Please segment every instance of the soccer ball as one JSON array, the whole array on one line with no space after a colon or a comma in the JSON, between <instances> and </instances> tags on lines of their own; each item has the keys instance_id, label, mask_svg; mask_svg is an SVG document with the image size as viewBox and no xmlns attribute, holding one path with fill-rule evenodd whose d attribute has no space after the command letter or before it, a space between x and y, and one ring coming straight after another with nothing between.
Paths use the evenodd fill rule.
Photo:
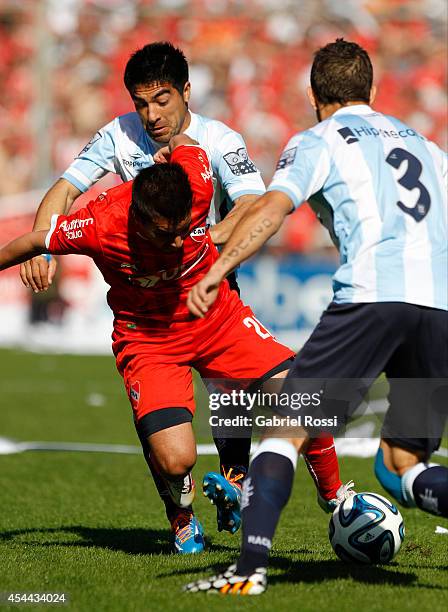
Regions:
<instances>
[{"instance_id":1,"label":"soccer ball","mask_svg":"<svg viewBox=\"0 0 448 612\"><path fill-rule=\"evenodd\" d=\"M390 562L398 552L404 539L405 530L402 516L394 504L384 497L375 493L363 492L354 495L343 501L334 511L329 524L329 536L330 542L335 552L343 561L370 564L382 564Z\"/></svg>"}]
</instances>

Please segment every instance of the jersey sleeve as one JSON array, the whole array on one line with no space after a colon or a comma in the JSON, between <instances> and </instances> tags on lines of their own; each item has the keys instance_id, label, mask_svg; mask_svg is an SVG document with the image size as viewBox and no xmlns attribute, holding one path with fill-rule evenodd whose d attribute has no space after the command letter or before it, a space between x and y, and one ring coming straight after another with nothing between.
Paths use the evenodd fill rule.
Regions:
<instances>
[{"instance_id":1,"label":"jersey sleeve","mask_svg":"<svg viewBox=\"0 0 448 612\"><path fill-rule=\"evenodd\" d=\"M93 209L92 202L85 208L80 209L76 213L69 215L53 215L49 232L46 237L45 244L48 252L55 255L72 254L83 254L93 257L101 252L101 246L98 238L97 229L97 224Z\"/></svg>"},{"instance_id":2,"label":"jersey sleeve","mask_svg":"<svg viewBox=\"0 0 448 612\"><path fill-rule=\"evenodd\" d=\"M179 163L183 168L187 174L192 188L194 201L196 204L200 201L205 203L208 210L213 194L213 187L211 166L206 152L202 147L195 145L181 145L173 151L170 161Z\"/></svg>"},{"instance_id":3,"label":"jersey sleeve","mask_svg":"<svg viewBox=\"0 0 448 612\"><path fill-rule=\"evenodd\" d=\"M330 160L326 143L322 138L310 132L303 133L293 136L288 143L280 156L275 173L267 191L282 191L291 198L295 209L299 206L322 188L330 172Z\"/></svg>"},{"instance_id":4,"label":"jersey sleeve","mask_svg":"<svg viewBox=\"0 0 448 612\"><path fill-rule=\"evenodd\" d=\"M259 170L249 157L245 143L241 135L233 130L228 129L216 135L213 141L213 148L210 160L214 171L223 189L227 194L230 200L234 201L241 196L250 194L261 195L265 192L265 186Z\"/></svg>"},{"instance_id":5,"label":"jersey sleeve","mask_svg":"<svg viewBox=\"0 0 448 612\"><path fill-rule=\"evenodd\" d=\"M114 127L114 121L112 121L96 133L87 144L64 173L62 177L70 182L82 192L84 192L89 189L91 185L110 172L116 172L115 163L115 149L113 133Z\"/></svg>"}]
</instances>

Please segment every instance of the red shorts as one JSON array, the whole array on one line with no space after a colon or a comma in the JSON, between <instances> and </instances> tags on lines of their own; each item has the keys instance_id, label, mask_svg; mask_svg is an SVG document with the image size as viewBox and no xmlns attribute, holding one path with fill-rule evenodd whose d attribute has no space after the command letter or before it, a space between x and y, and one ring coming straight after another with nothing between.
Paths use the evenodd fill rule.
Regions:
<instances>
[{"instance_id":1,"label":"red shorts","mask_svg":"<svg viewBox=\"0 0 448 612\"><path fill-rule=\"evenodd\" d=\"M185 408L194 415L195 407L192 374L192 366L198 371L203 379L259 379L284 362L294 357L294 352L277 341L255 318L251 308L244 305L235 292L231 291L219 308L211 310L205 318L172 324L168 326L128 329L125 323L115 322L113 338L113 347L118 370L123 377L136 422L150 412L165 408Z\"/></svg>"}]
</instances>

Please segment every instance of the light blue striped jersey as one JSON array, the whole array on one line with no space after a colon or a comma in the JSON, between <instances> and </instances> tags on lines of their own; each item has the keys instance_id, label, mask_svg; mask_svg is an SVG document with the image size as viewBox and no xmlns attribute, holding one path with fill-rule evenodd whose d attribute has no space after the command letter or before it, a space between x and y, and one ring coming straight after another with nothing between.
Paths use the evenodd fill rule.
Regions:
<instances>
[{"instance_id":1,"label":"light blue striped jersey","mask_svg":"<svg viewBox=\"0 0 448 612\"><path fill-rule=\"evenodd\" d=\"M268 191L278 190L288 194L296 208L307 200L329 231L340 252L340 266L333 278L334 300L339 303L384 302L397 301L448 310L447 201L447 155L434 144L397 119L376 112L366 105L352 105L338 110L328 119L308 130L293 136L282 153Z\"/></svg>"},{"instance_id":2,"label":"light blue striped jersey","mask_svg":"<svg viewBox=\"0 0 448 612\"><path fill-rule=\"evenodd\" d=\"M149 137L137 113L133 112L117 117L98 131L62 176L83 192L109 172L118 174L124 182L133 179L140 170L153 164L153 155L162 146ZM263 194L266 189L260 173L248 156L246 146L242 136L221 122L190 112L191 120L185 134L198 141L208 154L213 172L214 196L208 219L209 224L217 223L226 213L235 199L246 194Z\"/></svg>"}]
</instances>

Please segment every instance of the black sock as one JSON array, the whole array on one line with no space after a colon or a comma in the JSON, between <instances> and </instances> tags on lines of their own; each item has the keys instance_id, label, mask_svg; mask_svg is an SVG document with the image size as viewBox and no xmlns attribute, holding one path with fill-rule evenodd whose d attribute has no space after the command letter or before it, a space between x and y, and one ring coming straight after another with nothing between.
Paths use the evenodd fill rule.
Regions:
<instances>
[{"instance_id":1,"label":"black sock","mask_svg":"<svg viewBox=\"0 0 448 612\"><path fill-rule=\"evenodd\" d=\"M414 480L412 487L415 503L421 509L429 513L448 518L448 467L438 466L429 467L421 472Z\"/></svg>"},{"instance_id":2,"label":"black sock","mask_svg":"<svg viewBox=\"0 0 448 612\"><path fill-rule=\"evenodd\" d=\"M267 567L269 554L274 534L281 512L288 500L291 492L294 476L295 466L290 458L276 452L262 452L253 459L243 486L242 504L242 519L243 529L241 554L237 566L237 575L250 575L257 567ZM284 444L289 444L285 441L280 441Z\"/></svg>"},{"instance_id":3,"label":"black sock","mask_svg":"<svg viewBox=\"0 0 448 612\"><path fill-rule=\"evenodd\" d=\"M226 438L214 437L214 441L219 454L219 457L222 473L227 474L231 468L232 470L232 474L242 473L246 474L248 470L251 444L251 438Z\"/></svg>"}]
</instances>

